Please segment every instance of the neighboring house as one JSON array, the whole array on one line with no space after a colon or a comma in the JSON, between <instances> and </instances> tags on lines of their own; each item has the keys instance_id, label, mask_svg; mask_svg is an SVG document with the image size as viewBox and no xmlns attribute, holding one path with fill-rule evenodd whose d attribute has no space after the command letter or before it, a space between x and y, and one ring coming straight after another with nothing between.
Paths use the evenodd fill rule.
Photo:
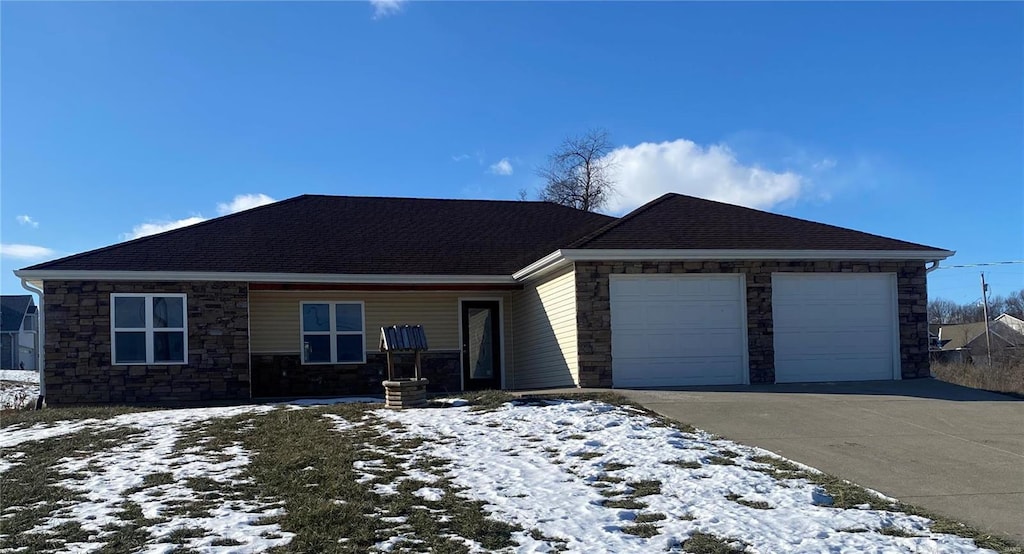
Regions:
<instances>
[{"instance_id":1,"label":"neighboring house","mask_svg":"<svg viewBox=\"0 0 1024 554\"><path fill-rule=\"evenodd\" d=\"M993 352L1010 348L1024 347L1024 333L1018 330L1021 320L1007 314L1003 314L989 323L989 340L985 336L986 326L984 321L962 324L941 325L939 329L939 342L942 351L968 350L972 356L985 355L988 351L988 342L991 341Z\"/></svg>"},{"instance_id":2,"label":"neighboring house","mask_svg":"<svg viewBox=\"0 0 1024 554\"><path fill-rule=\"evenodd\" d=\"M45 395L49 405L104 402L215 401L288 396L362 394L380 391L386 359L377 349L381 325L423 324L430 344L422 367L434 390L453 391L488 388L639 387L913 378L929 376L926 265L951 256L952 252L832 226L676 194L666 194L619 219L544 202L304 196L15 271L29 287L41 288L45 315Z\"/></svg>"},{"instance_id":3,"label":"neighboring house","mask_svg":"<svg viewBox=\"0 0 1024 554\"><path fill-rule=\"evenodd\" d=\"M37 368L37 352L38 348L37 325L37 310L32 295L1 295L0 300L0 369L24 369L33 370Z\"/></svg>"},{"instance_id":4,"label":"neighboring house","mask_svg":"<svg viewBox=\"0 0 1024 554\"><path fill-rule=\"evenodd\" d=\"M1006 325L1022 336L1024 336L1024 320L1013 316L1007 313L1003 313L995 318L994 322Z\"/></svg>"}]
</instances>

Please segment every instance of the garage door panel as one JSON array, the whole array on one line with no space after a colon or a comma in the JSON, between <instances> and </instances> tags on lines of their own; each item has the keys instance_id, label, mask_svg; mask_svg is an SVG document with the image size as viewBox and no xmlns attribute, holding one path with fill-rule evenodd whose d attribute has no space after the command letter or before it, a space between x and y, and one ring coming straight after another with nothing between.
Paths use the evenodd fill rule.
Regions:
<instances>
[{"instance_id":1,"label":"garage door panel","mask_svg":"<svg viewBox=\"0 0 1024 554\"><path fill-rule=\"evenodd\" d=\"M724 357L653 358L626 358L616 361L615 387L663 387L689 385L713 385L734 384L742 381L742 370L743 360L741 356Z\"/></svg>"},{"instance_id":2,"label":"garage door panel","mask_svg":"<svg viewBox=\"0 0 1024 554\"><path fill-rule=\"evenodd\" d=\"M774 319L778 322L782 321L784 325L792 325L797 328L807 328L812 329L823 325L829 327L837 326L837 312L844 312L841 324L844 328L852 330L882 326L888 329L891 325L892 316L888 312L890 306L883 304L853 304L846 307L840 305L830 304L826 306L784 306L775 311Z\"/></svg>"},{"instance_id":3,"label":"garage door panel","mask_svg":"<svg viewBox=\"0 0 1024 554\"><path fill-rule=\"evenodd\" d=\"M858 379L851 380L887 380L892 378L892 374L886 367L889 360L887 356L881 356L873 358L866 358L859 356L848 358L824 355L816 358L812 357L806 357L799 360L788 361L787 375L790 377L784 382L812 382L821 381L822 366L827 365L832 373L838 374L857 375Z\"/></svg>"},{"instance_id":4,"label":"garage door panel","mask_svg":"<svg viewBox=\"0 0 1024 554\"><path fill-rule=\"evenodd\" d=\"M679 330L674 332L662 331L650 332L618 331L619 336L613 339L613 356L618 357L657 357L732 356L736 354L736 345L742 339L735 330L718 330L695 331Z\"/></svg>"},{"instance_id":5,"label":"garage door panel","mask_svg":"<svg viewBox=\"0 0 1024 554\"><path fill-rule=\"evenodd\" d=\"M772 280L776 382L868 380L893 378L895 332L895 311L892 276L888 274L774 274Z\"/></svg>"},{"instance_id":6,"label":"garage door panel","mask_svg":"<svg viewBox=\"0 0 1024 554\"><path fill-rule=\"evenodd\" d=\"M709 384L743 383L745 375L746 324L741 292L741 277L734 275L696 275L612 277L610 281L613 373L614 385L622 387L646 387Z\"/></svg>"},{"instance_id":7,"label":"garage door panel","mask_svg":"<svg viewBox=\"0 0 1024 554\"><path fill-rule=\"evenodd\" d=\"M797 333L787 332L778 334L776 338L776 360L798 359L804 356L821 355L856 355L861 352L865 356L882 353L886 356L891 356L891 347L887 345L887 341L891 341L891 336L888 330L877 331L861 335L863 340L856 342L850 342L849 333L842 331L833 331L820 330Z\"/></svg>"}]
</instances>

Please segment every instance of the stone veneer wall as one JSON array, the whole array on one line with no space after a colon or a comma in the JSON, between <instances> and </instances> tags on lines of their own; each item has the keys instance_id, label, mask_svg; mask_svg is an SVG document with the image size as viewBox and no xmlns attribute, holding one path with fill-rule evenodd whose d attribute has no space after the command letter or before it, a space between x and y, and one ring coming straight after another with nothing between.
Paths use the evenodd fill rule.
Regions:
<instances>
[{"instance_id":1,"label":"stone veneer wall","mask_svg":"<svg viewBox=\"0 0 1024 554\"><path fill-rule=\"evenodd\" d=\"M367 362L363 364L328 364L302 365L298 354L252 354L253 396L263 398L309 396L315 397L370 394L383 394L382 382L387 376L386 354L373 352L367 354ZM455 392L461 390L461 365L459 352L434 351L421 354L422 376L429 380L428 392ZM413 377L413 354L399 354L394 356L395 378Z\"/></svg>"},{"instance_id":2,"label":"stone veneer wall","mask_svg":"<svg viewBox=\"0 0 1024 554\"><path fill-rule=\"evenodd\" d=\"M748 342L751 383L775 383L771 273L776 272L884 272L897 274L897 287L902 378L929 377L926 273L924 263L919 261L881 261L877 262L855 261L646 261L642 262L579 262L575 263L580 387L612 387L612 373L609 282L609 274L664 273L746 273Z\"/></svg>"},{"instance_id":3,"label":"stone veneer wall","mask_svg":"<svg viewBox=\"0 0 1024 554\"><path fill-rule=\"evenodd\" d=\"M248 284L243 282L141 282L45 281L44 285L45 333L45 370L46 400L49 406L100 403L173 403L245 400L250 398L248 335ZM187 297L188 352L186 365L111 365L110 293L121 293L185 293Z\"/></svg>"}]
</instances>

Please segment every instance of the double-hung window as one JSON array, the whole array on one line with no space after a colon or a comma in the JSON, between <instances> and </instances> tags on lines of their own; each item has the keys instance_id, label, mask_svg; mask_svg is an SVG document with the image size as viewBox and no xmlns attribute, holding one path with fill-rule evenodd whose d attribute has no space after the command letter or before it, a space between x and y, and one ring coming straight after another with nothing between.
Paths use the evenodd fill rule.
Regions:
<instances>
[{"instance_id":1,"label":"double-hung window","mask_svg":"<svg viewBox=\"0 0 1024 554\"><path fill-rule=\"evenodd\" d=\"M111 326L113 363L118 365L133 364L182 364L186 362L187 348L186 294L122 294L116 293L111 295Z\"/></svg>"},{"instance_id":2,"label":"double-hung window","mask_svg":"<svg viewBox=\"0 0 1024 554\"><path fill-rule=\"evenodd\" d=\"M300 302L300 311L302 364L365 363L364 334L364 307L362 302Z\"/></svg>"}]
</instances>

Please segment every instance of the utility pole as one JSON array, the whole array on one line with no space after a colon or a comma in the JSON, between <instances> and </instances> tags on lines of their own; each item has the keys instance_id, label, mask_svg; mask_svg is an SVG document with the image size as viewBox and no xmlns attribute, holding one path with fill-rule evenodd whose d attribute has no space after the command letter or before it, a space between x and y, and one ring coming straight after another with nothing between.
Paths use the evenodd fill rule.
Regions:
<instances>
[{"instance_id":1,"label":"utility pole","mask_svg":"<svg viewBox=\"0 0 1024 554\"><path fill-rule=\"evenodd\" d=\"M983 312L984 318L988 365L991 367L992 364L991 341L987 296L988 285L985 282L984 273L981 271L981 277L983 308Z\"/></svg>"}]
</instances>

